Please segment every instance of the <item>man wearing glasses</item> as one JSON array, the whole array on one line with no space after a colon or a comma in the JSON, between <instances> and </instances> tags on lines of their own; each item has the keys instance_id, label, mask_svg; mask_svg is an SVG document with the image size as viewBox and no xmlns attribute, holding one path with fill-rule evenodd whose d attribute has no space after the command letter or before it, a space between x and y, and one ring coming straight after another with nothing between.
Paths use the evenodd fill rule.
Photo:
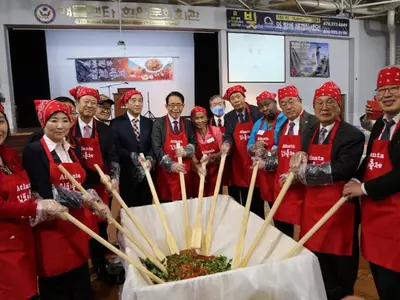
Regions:
<instances>
[{"instance_id":1,"label":"man wearing glasses","mask_svg":"<svg viewBox=\"0 0 400 300\"><path fill-rule=\"evenodd\" d=\"M110 125L110 119L111 115L112 105L114 105L114 101L105 95L103 94L101 95L100 96L100 101L98 102L98 106L94 118L98 121L103 123L107 125Z\"/></svg>"},{"instance_id":2,"label":"man wearing glasses","mask_svg":"<svg viewBox=\"0 0 400 300\"><path fill-rule=\"evenodd\" d=\"M181 117L184 107L184 96L176 91L172 91L166 98L166 109L168 113L166 116L159 118L154 122L152 134L152 145L157 159L161 167L157 169L156 182L159 198L163 201L173 201L182 199L179 173L185 173L185 178L186 190L188 198L194 195L192 185L192 173L190 169L190 162L195 150L196 142L196 138L194 129L192 123L188 120ZM178 163L178 157L183 157L183 163Z\"/></svg>"},{"instance_id":3,"label":"man wearing glasses","mask_svg":"<svg viewBox=\"0 0 400 300\"><path fill-rule=\"evenodd\" d=\"M400 172L400 68L396 66L389 66L379 72L377 82L377 99L384 115L376 121L372 129L368 144L366 157L361 164L354 179L347 183L343 191L343 196L356 197L361 196L361 245L362 253L366 260L370 262L371 269L380 300L400 299L400 186L399 182Z\"/></svg>"}]
</instances>

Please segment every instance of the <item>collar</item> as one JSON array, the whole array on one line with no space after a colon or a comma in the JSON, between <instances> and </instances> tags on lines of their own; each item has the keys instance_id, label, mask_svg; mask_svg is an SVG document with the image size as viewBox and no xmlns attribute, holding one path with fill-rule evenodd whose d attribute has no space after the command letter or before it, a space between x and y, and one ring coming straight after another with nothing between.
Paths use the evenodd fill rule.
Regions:
<instances>
[{"instance_id":1,"label":"collar","mask_svg":"<svg viewBox=\"0 0 400 300\"><path fill-rule=\"evenodd\" d=\"M297 118L292 121L288 119L289 124L291 122L293 122L297 125L299 125L301 117L304 111L303 109L300 114L299 114Z\"/></svg>"},{"instance_id":2,"label":"collar","mask_svg":"<svg viewBox=\"0 0 400 300\"><path fill-rule=\"evenodd\" d=\"M179 117L176 119L175 119L171 116L168 114L168 117L171 124L173 124L174 121L177 121L178 123L178 127L180 123L180 117Z\"/></svg>"},{"instance_id":3,"label":"collar","mask_svg":"<svg viewBox=\"0 0 400 300\"><path fill-rule=\"evenodd\" d=\"M62 142L57 144L58 143L53 142L50 138L47 137L47 135L44 135L43 137L50 152L54 151L55 150L57 146L64 148L64 149L67 153L71 147L71 145L67 142L65 138L64 138Z\"/></svg>"},{"instance_id":4,"label":"collar","mask_svg":"<svg viewBox=\"0 0 400 300\"><path fill-rule=\"evenodd\" d=\"M393 120L395 123L396 126L399 123L400 119L400 113L398 113L395 117L391 118L385 113L383 117L383 119L389 121L389 120Z\"/></svg>"},{"instance_id":5,"label":"collar","mask_svg":"<svg viewBox=\"0 0 400 300\"><path fill-rule=\"evenodd\" d=\"M320 131L323 127L327 130L326 134L329 134L331 130L332 130L335 125L336 122L333 122L332 124L325 126L324 126L321 124L320 123L319 129Z\"/></svg>"},{"instance_id":6,"label":"collar","mask_svg":"<svg viewBox=\"0 0 400 300\"><path fill-rule=\"evenodd\" d=\"M243 110L239 112L237 110L236 113L239 117L239 114L243 114L245 117L246 113L246 108L243 109Z\"/></svg>"},{"instance_id":7,"label":"collar","mask_svg":"<svg viewBox=\"0 0 400 300\"><path fill-rule=\"evenodd\" d=\"M127 113L127 114L130 121L132 123L133 120L138 120L140 123L140 114L138 117L134 117L128 110Z\"/></svg>"},{"instance_id":8,"label":"collar","mask_svg":"<svg viewBox=\"0 0 400 300\"><path fill-rule=\"evenodd\" d=\"M81 119L82 118L78 117L78 120L80 128L83 129L87 124L92 130L93 126L93 117L91 120L89 123L89 124L84 123Z\"/></svg>"},{"instance_id":9,"label":"collar","mask_svg":"<svg viewBox=\"0 0 400 300\"><path fill-rule=\"evenodd\" d=\"M218 116L214 115L214 119L217 120L221 119L221 122L224 118L224 115L226 114L221 115L223 116Z\"/></svg>"}]
</instances>

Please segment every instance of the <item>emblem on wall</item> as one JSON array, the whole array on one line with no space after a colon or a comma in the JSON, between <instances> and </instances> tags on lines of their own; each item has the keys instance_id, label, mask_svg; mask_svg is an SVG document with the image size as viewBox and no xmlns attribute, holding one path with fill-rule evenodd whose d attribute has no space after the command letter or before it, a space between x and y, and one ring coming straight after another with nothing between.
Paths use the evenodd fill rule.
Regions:
<instances>
[{"instance_id":1,"label":"emblem on wall","mask_svg":"<svg viewBox=\"0 0 400 300\"><path fill-rule=\"evenodd\" d=\"M46 24L53 22L56 17L56 13L53 7L47 4L41 4L37 6L34 11L35 18L41 23Z\"/></svg>"}]
</instances>

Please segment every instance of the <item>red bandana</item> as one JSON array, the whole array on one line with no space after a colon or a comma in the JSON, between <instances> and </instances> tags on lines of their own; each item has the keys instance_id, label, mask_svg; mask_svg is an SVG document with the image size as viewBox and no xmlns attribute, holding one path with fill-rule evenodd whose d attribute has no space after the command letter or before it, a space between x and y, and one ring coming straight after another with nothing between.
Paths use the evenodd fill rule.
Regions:
<instances>
[{"instance_id":1,"label":"red bandana","mask_svg":"<svg viewBox=\"0 0 400 300\"><path fill-rule=\"evenodd\" d=\"M258 102L264 99L271 99L275 101L276 103L276 99L275 99L277 95L275 93L271 93L267 91L264 91L256 98L257 102Z\"/></svg>"},{"instance_id":2,"label":"red bandana","mask_svg":"<svg viewBox=\"0 0 400 300\"><path fill-rule=\"evenodd\" d=\"M378 89L385 86L394 85L400 85L400 68L396 66L390 66L380 70L380 71L378 75L377 82L377 89Z\"/></svg>"},{"instance_id":3,"label":"red bandana","mask_svg":"<svg viewBox=\"0 0 400 300\"><path fill-rule=\"evenodd\" d=\"M204 108L199 106L195 106L192 110L191 113L191 117L192 119L197 112L201 112L205 114L206 116L207 114L207 110Z\"/></svg>"},{"instance_id":4,"label":"red bandana","mask_svg":"<svg viewBox=\"0 0 400 300\"><path fill-rule=\"evenodd\" d=\"M77 86L77 87L70 89L69 92L75 99L76 100L77 100L86 95L94 96L98 101L100 100L100 96L98 90L96 89L83 86Z\"/></svg>"},{"instance_id":5,"label":"red bandana","mask_svg":"<svg viewBox=\"0 0 400 300\"><path fill-rule=\"evenodd\" d=\"M121 97L119 102L121 106L125 106L125 105L130 99L133 95L139 95L143 97L141 92L137 90L130 90L126 92L125 92L122 97Z\"/></svg>"},{"instance_id":6,"label":"red bandana","mask_svg":"<svg viewBox=\"0 0 400 300\"><path fill-rule=\"evenodd\" d=\"M283 88L279 89L278 90L278 97L279 101L282 101L283 98L290 97L299 97L299 94L297 88L293 85L289 86L287 86Z\"/></svg>"},{"instance_id":7,"label":"red bandana","mask_svg":"<svg viewBox=\"0 0 400 300\"><path fill-rule=\"evenodd\" d=\"M339 105L341 104L341 91L339 87L332 81L330 81L325 83L322 86L316 90L315 93L314 97L313 102L314 103L318 97L323 96L330 96L336 100Z\"/></svg>"},{"instance_id":8,"label":"red bandana","mask_svg":"<svg viewBox=\"0 0 400 300\"><path fill-rule=\"evenodd\" d=\"M62 112L66 114L70 122L72 122L71 117L71 107L67 105L56 100L35 100L34 102L38 118L39 121L43 129L49 119L53 114L58 112Z\"/></svg>"},{"instance_id":9,"label":"red bandana","mask_svg":"<svg viewBox=\"0 0 400 300\"><path fill-rule=\"evenodd\" d=\"M229 101L232 94L236 92L239 92L243 94L244 97L245 95L246 90L243 86L239 85L238 85L228 88L224 96L224 99Z\"/></svg>"},{"instance_id":10,"label":"red bandana","mask_svg":"<svg viewBox=\"0 0 400 300\"><path fill-rule=\"evenodd\" d=\"M5 113L5 111L4 107L0 102L0 112Z\"/></svg>"}]
</instances>

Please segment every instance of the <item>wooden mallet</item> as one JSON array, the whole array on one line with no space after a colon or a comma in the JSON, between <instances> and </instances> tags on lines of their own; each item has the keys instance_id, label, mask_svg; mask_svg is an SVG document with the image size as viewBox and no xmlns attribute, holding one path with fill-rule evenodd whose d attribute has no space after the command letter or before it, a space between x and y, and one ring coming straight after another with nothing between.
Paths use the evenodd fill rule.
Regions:
<instances>
[{"instance_id":1,"label":"wooden mallet","mask_svg":"<svg viewBox=\"0 0 400 300\"><path fill-rule=\"evenodd\" d=\"M196 249L200 249L201 248L202 236L202 207L204 188L205 180L205 176L204 174L200 174L200 180L198 198L197 213L194 227L192 232L191 247L192 248ZM201 166L202 169L205 173L207 162L203 162Z\"/></svg>"},{"instance_id":2,"label":"wooden mallet","mask_svg":"<svg viewBox=\"0 0 400 300\"><path fill-rule=\"evenodd\" d=\"M171 254L178 254L180 253L175 239L170 231L163 211L152 179L151 176L150 171L146 168L144 168L146 176L156 207L157 210L164 229L165 234L168 246L170 250ZM143 153L140 153L140 158L145 159Z\"/></svg>"}]
</instances>

